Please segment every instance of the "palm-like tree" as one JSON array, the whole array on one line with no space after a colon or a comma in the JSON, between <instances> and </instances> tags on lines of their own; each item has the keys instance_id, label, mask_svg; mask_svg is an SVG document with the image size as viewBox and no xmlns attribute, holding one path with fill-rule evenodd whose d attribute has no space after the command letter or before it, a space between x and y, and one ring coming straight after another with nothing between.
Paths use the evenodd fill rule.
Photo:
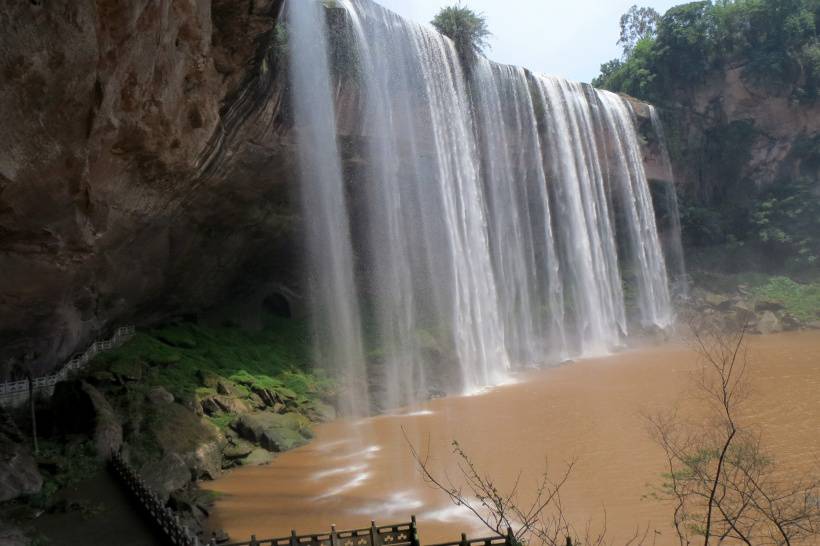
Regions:
<instances>
[{"instance_id":1,"label":"palm-like tree","mask_svg":"<svg viewBox=\"0 0 820 546\"><path fill-rule=\"evenodd\" d=\"M487 27L486 20L482 14L460 5L453 5L442 9L434 18L431 23L437 30L454 41L457 49L463 58L470 60L483 53L489 46L487 39L491 34Z\"/></svg>"}]
</instances>

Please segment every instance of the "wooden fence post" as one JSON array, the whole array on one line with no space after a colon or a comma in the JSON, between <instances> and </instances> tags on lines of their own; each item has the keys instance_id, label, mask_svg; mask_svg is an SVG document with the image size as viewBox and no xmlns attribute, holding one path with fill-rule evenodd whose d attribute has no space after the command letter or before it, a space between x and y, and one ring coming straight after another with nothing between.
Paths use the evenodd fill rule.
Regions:
<instances>
[{"instance_id":1,"label":"wooden fence post","mask_svg":"<svg viewBox=\"0 0 820 546\"><path fill-rule=\"evenodd\" d=\"M411 546L420 546L419 536L418 533L418 529L415 515L411 515L411 526L410 530L411 540Z\"/></svg>"},{"instance_id":2,"label":"wooden fence post","mask_svg":"<svg viewBox=\"0 0 820 546\"><path fill-rule=\"evenodd\" d=\"M371 520L371 525L369 533L370 533L370 538L371 546L380 546L379 535L374 520Z\"/></svg>"},{"instance_id":3,"label":"wooden fence post","mask_svg":"<svg viewBox=\"0 0 820 546\"><path fill-rule=\"evenodd\" d=\"M290 542L290 546L298 546L298 540L297 535L295 529L292 529L291 533Z\"/></svg>"},{"instance_id":4,"label":"wooden fence post","mask_svg":"<svg viewBox=\"0 0 820 546\"><path fill-rule=\"evenodd\" d=\"M37 455L39 454L36 419L35 396L35 392L33 379L30 371L27 375L29 391L29 401L32 425L32 431L34 454Z\"/></svg>"},{"instance_id":5,"label":"wooden fence post","mask_svg":"<svg viewBox=\"0 0 820 546\"><path fill-rule=\"evenodd\" d=\"M331 542L331 546L338 546L338 540L336 528L335 524L331 526L331 532L330 536Z\"/></svg>"},{"instance_id":6,"label":"wooden fence post","mask_svg":"<svg viewBox=\"0 0 820 546\"><path fill-rule=\"evenodd\" d=\"M505 540L507 546L516 546L516 540L512 530L509 526L507 530L506 540L506 542Z\"/></svg>"},{"instance_id":7,"label":"wooden fence post","mask_svg":"<svg viewBox=\"0 0 820 546\"><path fill-rule=\"evenodd\" d=\"M468 546L467 540L466 533L462 533L461 536L460 546Z\"/></svg>"}]
</instances>

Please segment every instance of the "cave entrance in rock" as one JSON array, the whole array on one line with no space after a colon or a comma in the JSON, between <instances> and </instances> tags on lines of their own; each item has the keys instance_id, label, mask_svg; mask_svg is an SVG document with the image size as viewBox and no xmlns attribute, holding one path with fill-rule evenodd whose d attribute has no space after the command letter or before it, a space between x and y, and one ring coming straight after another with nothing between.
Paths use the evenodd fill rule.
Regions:
<instances>
[{"instance_id":1,"label":"cave entrance in rock","mask_svg":"<svg viewBox=\"0 0 820 546\"><path fill-rule=\"evenodd\" d=\"M264 311L278 317L288 319L292 318L292 312L290 304L287 298L281 294L275 293L268 296L264 299L262 304Z\"/></svg>"}]
</instances>

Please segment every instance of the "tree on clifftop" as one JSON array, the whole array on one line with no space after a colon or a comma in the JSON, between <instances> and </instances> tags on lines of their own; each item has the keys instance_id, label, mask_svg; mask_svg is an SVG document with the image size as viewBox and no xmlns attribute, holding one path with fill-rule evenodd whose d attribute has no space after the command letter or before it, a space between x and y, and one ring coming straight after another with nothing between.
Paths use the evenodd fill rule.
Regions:
<instances>
[{"instance_id":1,"label":"tree on clifftop","mask_svg":"<svg viewBox=\"0 0 820 546\"><path fill-rule=\"evenodd\" d=\"M654 38L657 31L657 27L661 17L659 13L654 9L650 7L640 7L633 5L628 12L623 15L620 20L620 37L617 44L623 47L624 54L624 58L628 58L631 54L635 47L641 40Z\"/></svg>"},{"instance_id":2,"label":"tree on clifftop","mask_svg":"<svg viewBox=\"0 0 820 546\"><path fill-rule=\"evenodd\" d=\"M491 35L486 23L486 19L482 14L460 5L454 5L441 9L431 22L438 31L454 41L457 49L462 58L469 61L482 54L489 46L487 39Z\"/></svg>"}]
</instances>

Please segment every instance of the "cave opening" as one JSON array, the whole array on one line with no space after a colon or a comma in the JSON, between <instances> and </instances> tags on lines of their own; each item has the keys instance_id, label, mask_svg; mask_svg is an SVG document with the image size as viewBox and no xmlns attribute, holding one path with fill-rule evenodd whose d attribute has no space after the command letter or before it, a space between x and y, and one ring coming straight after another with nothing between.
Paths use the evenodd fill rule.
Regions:
<instances>
[{"instance_id":1,"label":"cave opening","mask_svg":"<svg viewBox=\"0 0 820 546\"><path fill-rule=\"evenodd\" d=\"M266 297L263 301L263 308L266 312L278 317L288 319L292 318L292 313L290 303L282 294L275 293Z\"/></svg>"}]
</instances>

